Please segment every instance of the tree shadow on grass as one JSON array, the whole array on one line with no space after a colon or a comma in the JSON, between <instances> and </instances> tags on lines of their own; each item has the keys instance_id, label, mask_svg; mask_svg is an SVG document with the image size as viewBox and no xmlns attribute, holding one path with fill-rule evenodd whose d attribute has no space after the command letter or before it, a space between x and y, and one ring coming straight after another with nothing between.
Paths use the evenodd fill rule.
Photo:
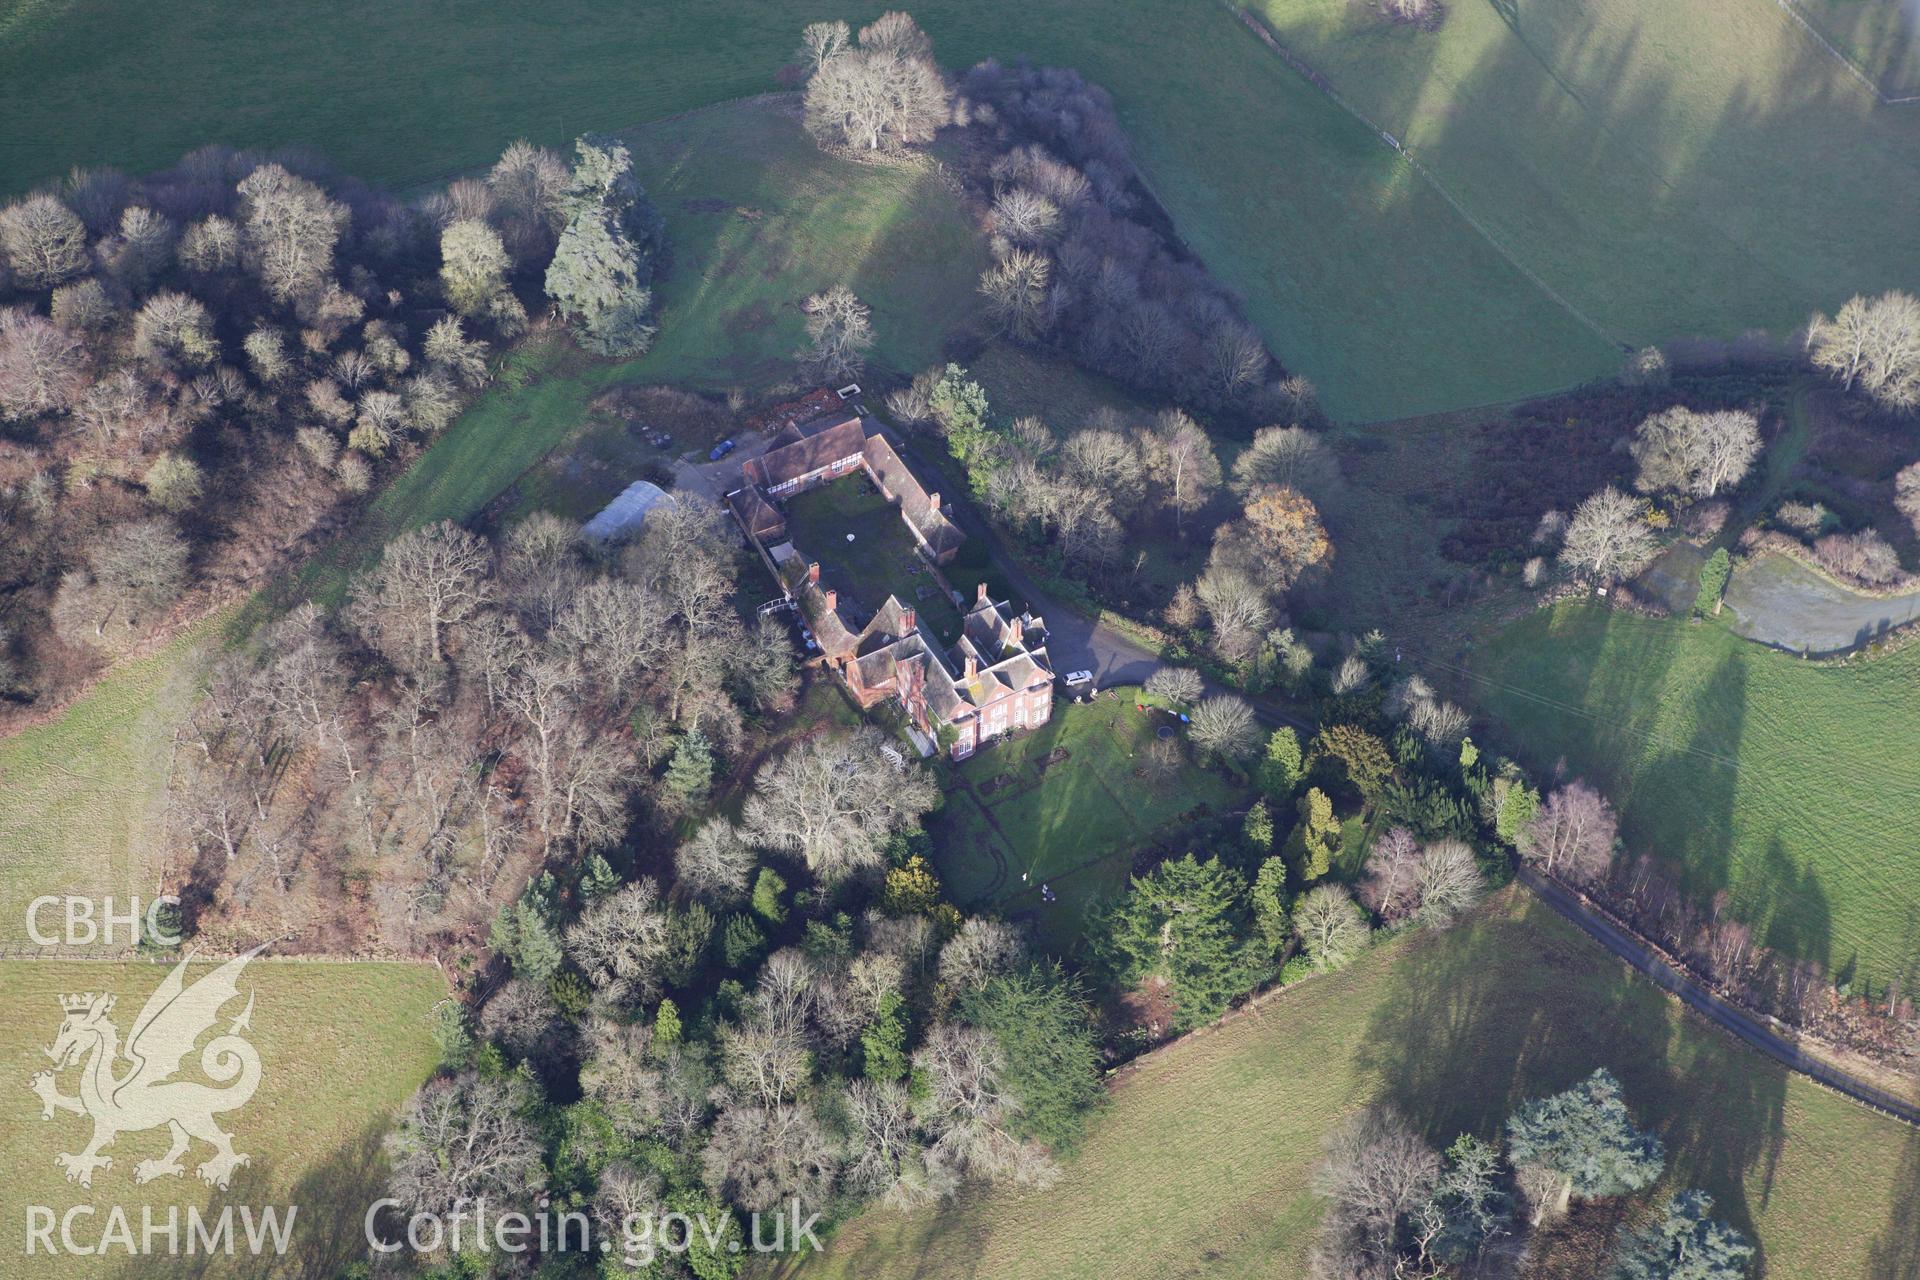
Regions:
<instances>
[{"instance_id":1,"label":"tree shadow on grass","mask_svg":"<svg viewBox=\"0 0 1920 1280\"><path fill-rule=\"evenodd\" d=\"M1872 1246L1870 1275L1877 1280L1920 1280L1920 1133L1908 1134L1896 1184L1898 1191L1885 1228Z\"/></svg>"},{"instance_id":2,"label":"tree shadow on grass","mask_svg":"<svg viewBox=\"0 0 1920 1280\"><path fill-rule=\"evenodd\" d=\"M233 1254L141 1257L128 1262L115 1274L116 1280L334 1280L346 1266L369 1256L363 1225L368 1208L383 1195L387 1166L381 1145L386 1126L373 1123L308 1170L289 1190L275 1178L276 1159L259 1157L236 1173L226 1191L212 1191L198 1211L210 1227L225 1210L231 1210ZM289 1206L296 1210L286 1253L250 1256L241 1207L250 1209L258 1222L262 1209L271 1206L283 1215ZM180 1213L181 1247L185 1248L186 1213Z\"/></svg>"},{"instance_id":3,"label":"tree shadow on grass","mask_svg":"<svg viewBox=\"0 0 1920 1280\"><path fill-rule=\"evenodd\" d=\"M1601 1066L1618 1076L1637 1122L1655 1129L1668 1146L1670 1187L1700 1186L1715 1197L1716 1213L1752 1236L1755 1207L1747 1200L1746 1177L1758 1168L1764 1203L1778 1159L1787 1072L1691 1018L1679 1023L1670 999L1542 904L1516 892L1515 898L1442 935L1416 940L1407 950L1396 991L1375 1010L1358 1064L1380 1080L1380 1099L1397 1107L1440 1145L1466 1130L1491 1139L1500 1135L1506 1118L1523 1100L1563 1090Z\"/></svg>"}]
</instances>

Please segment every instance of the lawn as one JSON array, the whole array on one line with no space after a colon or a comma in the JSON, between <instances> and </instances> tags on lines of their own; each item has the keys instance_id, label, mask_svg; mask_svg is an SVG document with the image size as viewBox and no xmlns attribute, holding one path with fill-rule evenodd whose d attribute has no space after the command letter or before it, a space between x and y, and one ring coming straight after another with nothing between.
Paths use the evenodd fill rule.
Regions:
<instances>
[{"instance_id":1,"label":"lawn","mask_svg":"<svg viewBox=\"0 0 1920 1280\"><path fill-rule=\"evenodd\" d=\"M1920 971L1920 776L1913 768L1920 741L1920 647L1839 666L1809 663L1736 637L1725 625L1642 619L1576 602L1530 615L1495 636L1471 660L1471 692L1530 766L1550 770L1558 761L1603 785L1621 808L1626 847L1679 863L1702 902L1724 888L1735 914L1755 926L1756 939L1788 955L1818 960L1839 980L1851 975L1909 988Z\"/></svg>"},{"instance_id":2,"label":"lawn","mask_svg":"<svg viewBox=\"0 0 1920 1280\"><path fill-rule=\"evenodd\" d=\"M118 999L111 1017L124 1036L148 995L169 971L161 965L16 960L0 963L0 1018L16 1029L0 1058L5 1101L0 1107L0 1186L9 1209L0 1225L0 1257L21 1258L25 1248L25 1205L43 1205L63 1214L68 1206L92 1202L100 1216L76 1219L77 1236L99 1238L108 1205L124 1206L138 1240L141 1205L154 1205L164 1225L166 1206L188 1207L217 1215L222 1206L297 1206L292 1247L272 1275L331 1276L366 1253L360 1226L367 1207L378 1196L385 1165L378 1143L390 1118L432 1070L438 1053L428 1032L428 1010L447 993L443 975L430 965L369 962L346 964L260 959L240 977L241 998L255 996L247 1038L262 1059L261 1084L249 1104L218 1119L252 1163L237 1171L227 1192L210 1191L192 1172L208 1152L197 1143L187 1157L187 1175L136 1186L132 1176L138 1159L159 1156L167 1145L163 1131L127 1132L110 1148L114 1166L96 1173L90 1193L67 1183L53 1156L79 1150L90 1130L84 1119L63 1112L45 1122L26 1081L49 1064L43 1053L62 1024L59 996L110 989ZM148 1280L176 1275L164 1259L127 1260L115 1255L96 1260L35 1258L31 1275L40 1278L123 1276ZM178 1276L216 1277L267 1274L241 1261L199 1270L205 1259L181 1260ZM199 1079L198 1054L188 1056L182 1078ZM77 1073L68 1070L58 1083L71 1094ZM220 1021L223 1028L241 1008L237 1001ZM189 981L210 970L195 964Z\"/></svg>"},{"instance_id":3,"label":"lawn","mask_svg":"<svg viewBox=\"0 0 1920 1280\"><path fill-rule=\"evenodd\" d=\"M1025 1280L1112 1280L1181 1275L1298 1278L1321 1210L1307 1183L1324 1136L1342 1113L1375 1099L1392 1101L1442 1144L1464 1128L1489 1137L1520 1099L1564 1087L1603 1064L1619 1075L1637 1117L1659 1129L1673 1160L1664 1191L1697 1184L1716 1197L1716 1212L1759 1238L1768 1275L1806 1280L1909 1277L1920 1262L1913 1221L1920 1204L1920 1135L1820 1090L1700 1023L1538 903L1509 893L1450 933L1411 937L1378 950L1344 973L1303 983L1250 1016L1152 1055L1116 1083L1111 1105L1049 1191L976 1193L939 1215L874 1211L840 1229L825 1256L792 1270L809 1280L1018 1276ZM1611 1232L1605 1211L1581 1214L1544 1249L1535 1276L1590 1277L1600 1273L1590 1247Z\"/></svg>"},{"instance_id":4,"label":"lawn","mask_svg":"<svg viewBox=\"0 0 1920 1280\"><path fill-rule=\"evenodd\" d=\"M1158 727L1171 722L1164 713L1136 711L1131 689L1118 689L1087 705L1057 701L1050 722L1036 730L996 742L951 771L945 806L929 820L936 866L958 905L971 910L991 908L1033 922L1044 946L1062 955L1074 949L1087 908L1124 891L1136 855L1209 818L1226 815L1247 795L1246 789L1214 772L1185 763L1172 778L1152 782L1141 773L1141 760ZM1052 887L1059 901L1042 903L1040 885Z\"/></svg>"},{"instance_id":5,"label":"lawn","mask_svg":"<svg viewBox=\"0 0 1920 1280\"><path fill-rule=\"evenodd\" d=\"M863 623L892 595L917 611L920 621L945 645L959 639L961 620L958 610L936 581L895 505L887 501L862 474L855 474L799 495L783 504L788 523L787 538L807 559L821 563L823 585L836 591L844 614Z\"/></svg>"},{"instance_id":6,"label":"lawn","mask_svg":"<svg viewBox=\"0 0 1920 1280\"><path fill-rule=\"evenodd\" d=\"M173 729L195 698L221 622L216 619L203 623L152 655L118 665L61 717L0 741L0 914L0 947L27 944L26 905L41 895L115 896L122 912L130 895L149 901L158 889L164 843L162 833ZM53 927L54 914L42 918L42 931Z\"/></svg>"}]
</instances>

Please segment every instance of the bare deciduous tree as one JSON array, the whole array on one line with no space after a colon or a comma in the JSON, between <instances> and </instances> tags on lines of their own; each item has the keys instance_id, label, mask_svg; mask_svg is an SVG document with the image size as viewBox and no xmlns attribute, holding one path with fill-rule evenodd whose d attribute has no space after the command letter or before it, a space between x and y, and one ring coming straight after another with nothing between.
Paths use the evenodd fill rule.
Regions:
<instances>
[{"instance_id":1,"label":"bare deciduous tree","mask_svg":"<svg viewBox=\"0 0 1920 1280\"><path fill-rule=\"evenodd\" d=\"M1204 682L1199 673L1187 668L1163 667L1158 669L1148 678L1143 687L1147 694L1164 699L1178 706L1190 705L1199 699L1204 690Z\"/></svg>"},{"instance_id":2,"label":"bare deciduous tree","mask_svg":"<svg viewBox=\"0 0 1920 1280\"><path fill-rule=\"evenodd\" d=\"M846 21L823 21L809 24L802 30L800 55L810 75L849 48L851 33Z\"/></svg>"},{"instance_id":3,"label":"bare deciduous tree","mask_svg":"<svg viewBox=\"0 0 1920 1280\"><path fill-rule=\"evenodd\" d=\"M986 298L989 312L1002 330L1017 342L1035 342L1051 327L1052 317L1050 312L1052 261L1043 255L1024 248L1014 248L982 274L978 290Z\"/></svg>"},{"instance_id":4,"label":"bare deciduous tree","mask_svg":"<svg viewBox=\"0 0 1920 1280\"><path fill-rule=\"evenodd\" d=\"M722 816L707 820L678 850L675 857L676 881L698 897L715 902L735 901L744 894L756 861L752 850L738 829Z\"/></svg>"},{"instance_id":5,"label":"bare deciduous tree","mask_svg":"<svg viewBox=\"0 0 1920 1280\"><path fill-rule=\"evenodd\" d=\"M1761 449L1757 422L1752 414L1737 410L1698 412L1676 405L1649 417L1639 425L1631 450L1639 468L1635 486L1644 492L1675 492L1708 499L1724 488L1739 484Z\"/></svg>"},{"instance_id":6,"label":"bare deciduous tree","mask_svg":"<svg viewBox=\"0 0 1920 1280\"><path fill-rule=\"evenodd\" d=\"M414 1096L386 1144L392 1170L388 1181L392 1196L412 1211L444 1216L484 1198L502 1210L531 1201L545 1184L541 1137L526 1116L526 1086L512 1077L484 1078L470 1072L430 1083Z\"/></svg>"},{"instance_id":7,"label":"bare deciduous tree","mask_svg":"<svg viewBox=\"0 0 1920 1280\"><path fill-rule=\"evenodd\" d=\"M668 918L658 901L658 888L651 879L643 879L591 904L565 933L566 954L586 977L596 996L611 1008L625 1008L655 996L661 983L660 964L666 952Z\"/></svg>"},{"instance_id":8,"label":"bare deciduous tree","mask_svg":"<svg viewBox=\"0 0 1920 1280\"><path fill-rule=\"evenodd\" d=\"M753 1212L769 1211L795 1201L802 1211L818 1210L824 1203L839 1169L838 1145L820 1123L809 1106L798 1103L762 1104L742 1103L725 1108L717 1118L700 1161L707 1187Z\"/></svg>"},{"instance_id":9,"label":"bare deciduous tree","mask_svg":"<svg viewBox=\"0 0 1920 1280\"><path fill-rule=\"evenodd\" d=\"M29 312L0 310L0 419L21 420L66 410L79 395L85 383L86 348L80 339L67 329Z\"/></svg>"},{"instance_id":10,"label":"bare deciduous tree","mask_svg":"<svg viewBox=\"0 0 1920 1280\"><path fill-rule=\"evenodd\" d=\"M1221 481L1221 468L1206 431L1180 410L1169 410L1161 414L1144 444L1151 476L1158 487L1162 505L1174 514L1177 531L1185 518L1204 508Z\"/></svg>"},{"instance_id":11,"label":"bare deciduous tree","mask_svg":"<svg viewBox=\"0 0 1920 1280\"><path fill-rule=\"evenodd\" d=\"M960 992L984 986L989 980L1012 970L1024 953L1024 946L1018 930L1014 926L980 917L970 917L940 951L939 974L942 982L953 991Z\"/></svg>"},{"instance_id":12,"label":"bare deciduous tree","mask_svg":"<svg viewBox=\"0 0 1920 1280\"><path fill-rule=\"evenodd\" d=\"M1655 550L1655 538L1645 519L1641 503L1609 486L1583 501L1570 522L1560 554L1560 560L1570 568L1602 583L1634 574L1652 558Z\"/></svg>"},{"instance_id":13,"label":"bare deciduous tree","mask_svg":"<svg viewBox=\"0 0 1920 1280\"><path fill-rule=\"evenodd\" d=\"M938 788L918 765L897 765L881 751L884 741L876 730L863 728L843 736L815 738L788 750L783 756L761 768L743 814L749 837L764 846L798 853L815 875L828 882L881 863L886 837L914 822L937 802Z\"/></svg>"},{"instance_id":14,"label":"bare deciduous tree","mask_svg":"<svg viewBox=\"0 0 1920 1280\"><path fill-rule=\"evenodd\" d=\"M1417 920L1429 928L1443 928L1480 899L1484 883L1470 846L1458 839L1447 838L1430 843L1422 852L1416 868Z\"/></svg>"},{"instance_id":15,"label":"bare deciduous tree","mask_svg":"<svg viewBox=\"0 0 1920 1280\"><path fill-rule=\"evenodd\" d=\"M1392 924L1411 917L1419 905L1419 877L1421 850L1415 837L1405 827L1394 827L1373 842L1369 850L1359 891L1360 901L1387 923Z\"/></svg>"},{"instance_id":16,"label":"bare deciduous tree","mask_svg":"<svg viewBox=\"0 0 1920 1280\"><path fill-rule=\"evenodd\" d=\"M889 14L861 32L858 47L843 48L820 62L808 83L805 96L805 125L819 139L866 151L897 148L930 138L950 117L946 80L932 60L930 43L905 14Z\"/></svg>"},{"instance_id":17,"label":"bare deciduous tree","mask_svg":"<svg viewBox=\"0 0 1920 1280\"><path fill-rule=\"evenodd\" d=\"M1193 707L1189 733L1196 747L1202 751L1230 760L1244 760L1259 748L1263 740L1251 706L1243 699L1231 694L1218 694L1203 699Z\"/></svg>"},{"instance_id":18,"label":"bare deciduous tree","mask_svg":"<svg viewBox=\"0 0 1920 1280\"><path fill-rule=\"evenodd\" d=\"M1617 837L1618 823L1611 805L1596 789L1577 779L1549 795L1525 830L1519 843L1522 856L1540 865L1544 870L1577 883L1591 883L1604 875L1609 867Z\"/></svg>"},{"instance_id":19,"label":"bare deciduous tree","mask_svg":"<svg viewBox=\"0 0 1920 1280\"><path fill-rule=\"evenodd\" d=\"M442 661L446 628L463 621L490 598L490 554L485 541L447 520L401 535L385 548L378 568L354 583L354 600L371 631L378 636L396 636L405 641L416 661L424 654L435 666Z\"/></svg>"},{"instance_id":20,"label":"bare deciduous tree","mask_svg":"<svg viewBox=\"0 0 1920 1280\"><path fill-rule=\"evenodd\" d=\"M279 164L261 164L237 185L246 234L245 259L272 297L286 302L314 290L331 272L334 247L350 221L349 210L312 183L291 174Z\"/></svg>"},{"instance_id":21,"label":"bare deciduous tree","mask_svg":"<svg viewBox=\"0 0 1920 1280\"><path fill-rule=\"evenodd\" d=\"M1007 1128L1021 1107L1002 1085L1005 1057L993 1037L982 1029L940 1022L930 1032L912 1060L927 1083L926 1097L916 1107L922 1124L934 1138L931 1155L957 1173L1033 1186L1048 1186L1058 1175L1057 1168L1038 1145L1016 1139Z\"/></svg>"},{"instance_id":22,"label":"bare deciduous tree","mask_svg":"<svg viewBox=\"0 0 1920 1280\"><path fill-rule=\"evenodd\" d=\"M1390 1107L1380 1106L1366 1110L1340 1126L1328 1139L1325 1157L1314 1171L1315 1190L1332 1201L1315 1251L1313 1266L1320 1278L1410 1275L1399 1267L1410 1215L1428 1199L1441 1173L1441 1159L1404 1118Z\"/></svg>"},{"instance_id":23,"label":"bare deciduous tree","mask_svg":"<svg viewBox=\"0 0 1920 1280\"><path fill-rule=\"evenodd\" d=\"M1850 391L1856 386L1882 405L1897 411L1910 411L1920 404L1920 299L1902 291L1891 291L1877 298L1853 297L1831 319L1817 312L1807 326L1806 342L1812 364L1838 379Z\"/></svg>"},{"instance_id":24,"label":"bare deciduous tree","mask_svg":"<svg viewBox=\"0 0 1920 1280\"><path fill-rule=\"evenodd\" d=\"M80 218L50 194L32 195L0 212L0 248L19 283L30 289L52 288L84 272L88 264L87 231Z\"/></svg>"},{"instance_id":25,"label":"bare deciduous tree","mask_svg":"<svg viewBox=\"0 0 1920 1280\"><path fill-rule=\"evenodd\" d=\"M864 367L866 354L875 342L869 308L842 284L807 298L803 306L808 345L800 354L803 360L825 378L834 380L855 377Z\"/></svg>"},{"instance_id":26,"label":"bare deciduous tree","mask_svg":"<svg viewBox=\"0 0 1920 1280\"><path fill-rule=\"evenodd\" d=\"M1350 963L1366 944L1370 934L1369 927L1358 911L1347 887L1336 884L1322 884L1309 889L1294 910L1294 926L1308 957L1321 969L1341 968Z\"/></svg>"}]
</instances>

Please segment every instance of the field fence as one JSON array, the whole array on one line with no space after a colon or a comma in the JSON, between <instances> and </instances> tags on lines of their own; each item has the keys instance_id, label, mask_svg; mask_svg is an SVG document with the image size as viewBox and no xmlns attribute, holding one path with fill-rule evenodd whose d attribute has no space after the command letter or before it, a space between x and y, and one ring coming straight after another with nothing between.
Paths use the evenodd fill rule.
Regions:
<instances>
[{"instance_id":1,"label":"field fence","mask_svg":"<svg viewBox=\"0 0 1920 1280\"><path fill-rule=\"evenodd\" d=\"M1775 0L1778 5L1804 33L1855 78L1865 85L1881 105L1906 105L1920 103L1920 94L1907 94L1903 96L1890 96L1880 82L1872 76L1850 56L1827 39L1808 17L1803 14L1793 0Z\"/></svg>"}]
</instances>

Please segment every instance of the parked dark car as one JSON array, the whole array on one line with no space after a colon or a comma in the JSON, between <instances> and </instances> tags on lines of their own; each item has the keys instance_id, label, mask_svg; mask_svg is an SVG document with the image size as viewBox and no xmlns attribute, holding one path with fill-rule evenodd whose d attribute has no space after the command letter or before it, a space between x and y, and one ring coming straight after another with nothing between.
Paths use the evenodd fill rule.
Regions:
<instances>
[{"instance_id":1,"label":"parked dark car","mask_svg":"<svg viewBox=\"0 0 1920 1280\"><path fill-rule=\"evenodd\" d=\"M734 450L736 446L735 441L730 438L722 441L712 449L709 456L711 461L718 461Z\"/></svg>"}]
</instances>

